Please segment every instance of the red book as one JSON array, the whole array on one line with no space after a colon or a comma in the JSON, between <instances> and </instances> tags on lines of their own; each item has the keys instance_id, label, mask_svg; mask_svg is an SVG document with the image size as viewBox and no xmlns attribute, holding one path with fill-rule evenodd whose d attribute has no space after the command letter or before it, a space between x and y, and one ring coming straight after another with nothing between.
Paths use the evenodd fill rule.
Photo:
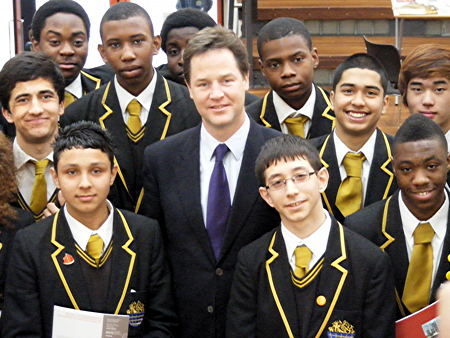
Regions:
<instances>
[{"instance_id":1,"label":"red book","mask_svg":"<svg viewBox=\"0 0 450 338\"><path fill-rule=\"evenodd\" d=\"M438 338L438 319L437 308L438 300L428 306L408 316L396 321L396 338Z\"/></svg>"}]
</instances>

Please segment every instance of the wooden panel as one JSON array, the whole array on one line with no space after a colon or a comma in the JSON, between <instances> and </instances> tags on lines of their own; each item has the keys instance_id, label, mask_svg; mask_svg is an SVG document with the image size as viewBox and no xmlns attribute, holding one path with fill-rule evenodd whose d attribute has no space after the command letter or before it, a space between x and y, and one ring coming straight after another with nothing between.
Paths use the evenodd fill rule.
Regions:
<instances>
[{"instance_id":1,"label":"wooden panel","mask_svg":"<svg viewBox=\"0 0 450 338\"><path fill-rule=\"evenodd\" d=\"M257 0L257 16L258 20L270 20L277 17L293 17L302 20L323 20L330 19L334 20L359 19L393 19L393 14L391 6L391 0L298 0Z\"/></svg>"}]
</instances>

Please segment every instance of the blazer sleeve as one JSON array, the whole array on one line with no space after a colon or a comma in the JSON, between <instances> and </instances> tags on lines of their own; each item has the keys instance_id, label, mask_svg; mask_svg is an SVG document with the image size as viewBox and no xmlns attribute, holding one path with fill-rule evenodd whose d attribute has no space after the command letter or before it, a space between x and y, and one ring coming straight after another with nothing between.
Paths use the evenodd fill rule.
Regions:
<instances>
[{"instance_id":1,"label":"blazer sleeve","mask_svg":"<svg viewBox=\"0 0 450 338\"><path fill-rule=\"evenodd\" d=\"M39 253L30 251L31 246L28 244L23 232L19 231L15 238L15 242L12 249L10 262L9 264L5 289L5 298L4 309L1 316L2 332L1 336L3 338L24 336L29 337L42 337L41 317L37 269L32 259Z\"/></svg>"},{"instance_id":2,"label":"blazer sleeve","mask_svg":"<svg viewBox=\"0 0 450 338\"><path fill-rule=\"evenodd\" d=\"M227 309L226 337L249 337L247 338L256 337L256 324L257 302L257 282L258 278L252 271L252 265L248 260L249 255L246 255L244 250L241 250L238 256L238 260L232 283L230 299Z\"/></svg>"}]
</instances>

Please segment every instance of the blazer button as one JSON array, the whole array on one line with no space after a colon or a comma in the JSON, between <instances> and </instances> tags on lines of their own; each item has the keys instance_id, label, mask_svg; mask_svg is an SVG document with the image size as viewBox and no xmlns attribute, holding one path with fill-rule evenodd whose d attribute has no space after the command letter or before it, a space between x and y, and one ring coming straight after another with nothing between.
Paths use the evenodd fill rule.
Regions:
<instances>
[{"instance_id":1,"label":"blazer button","mask_svg":"<svg viewBox=\"0 0 450 338\"><path fill-rule=\"evenodd\" d=\"M322 307L322 306L326 305L326 298L322 295L318 296L316 299L316 303L317 305Z\"/></svg>"},{"instance_id":2,"label":"blazer button","mask_svg":"<svg viewBox=\"0 0 450 338\"><path fill-rule=\"evenodd\" d=\"M214 312L214 307L210 305L210 306L207 307L207 312L211 314Z\"/></svg>"},{"instance_id":3,"label":"blazer button","mask_svg":"<svg viewBox=\"0 0 450 338\"><path fill-rule=\"evenodd\" d=\"M446 274L446 279L449 280L450 280L450 272L449 270Z\"/></svg>"},{"instance_id":4,"label":"blazer button","mask_svg":"<svg viewBox=\"0 0 450 338\"><path fill-rule=\"evenodd\" d=\"M218 267L215 271L216 275L218 276L222 276L224 272L223 269L219 268Z\"/></svg>"},{"instance_id":5,"label":"blazer button","mask_svg":"<svg viewBox=\"0 0 450 338\"><path fill-rule=\"evenodd\" d=\"M449 263L450 261L450 255L449 253L448 258L447 256Z\"/></svg>"}]
</instances>

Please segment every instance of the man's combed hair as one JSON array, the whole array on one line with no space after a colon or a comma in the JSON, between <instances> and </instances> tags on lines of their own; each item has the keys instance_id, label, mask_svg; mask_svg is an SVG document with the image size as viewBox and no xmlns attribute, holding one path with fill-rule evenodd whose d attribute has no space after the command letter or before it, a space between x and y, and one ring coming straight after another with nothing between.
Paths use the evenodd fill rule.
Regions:
<instances>
[{"instance_id":1,"label":"man's combed hair","mask_svg":"<svg viewBox=\"0 0 450 338\"><path fill-rule=\"evenodd\" d=\"M56 138L53 151L54 167L57 171L57 165L62 152L66 150L75 149L98 149L107 154L111 164L111 168L113 168L114 158L114 148L111 136L110 136L109 132L103 129L97 124L91 121L79 121L64 127Z\"/></svg>"},{"instance_id":2,"label":"man's combed hair","mask_svg":"<svg viewBox=\"0 0 450 338\"><path fill-rule=\"evenodd\" d=\"M64 98L65 82L63 75L58 65L49 57L41 53L33 52L24 52L17 55L7 61L0 72L0 100L3 107L9 110L9 102L12 90L13 90L18 82L25 82L34 80L41 78L48 80L52 83L59 98L59 102L62 102Z\"/></svg>"},{"instance_id":3,"label":"man's combed hair","mask_svg":"<svg viewBox=\"0 0 450 338\"><path fill-rule=\"evenodd\" d=\"M379 74L382 87L385 95L386 95L387 85L388 87L388 81L385 69L378 60L374 57L366 53L358 53L350 56L342 63L337 67L334 75L333 82L333 90L335 91L337 85L341 79L344 72L346 70L355 68L366 69L373 71Z\"/></svg>"},{"instance_id":4,"label":"man's combed hair","mask_svg":"<svg viewBox=\"0 0 450 338\"><path fill-rule=\"evenodd\" d=\"M160 32L162 47L163 51L166 52L166 48L167 40L169 32L173 29L189 27L194 27L200 30L207 27L213 27L217 25L215 21L206 13L197 9L189 8L184 8L186 9L181 9L169 15L164 22Z\"/></svg>"},{"instance_id":5,"label":"man's combed hair","mask_svg":"<svg viewBox=\"0 0 450 338\"><path fill-rule=\"evenodd\" d=\"M193 57L215 49L227 49L231 51L234 56L238 67L242 75L246 77L248 76L249 69L249 65L247 57L247 53L245 48L241 41L232 31L217 25L218 26L205 28L196 34L189 42L184 52L183 57L184 66L183 64L184 75L187 83L190 84L191 65L191 61Z\"/></svg>"},{"instance_id":6,"label":"man's combed hair","mask_svg":"<svg viewBox=\"0 0 450 338\"><path fill-rule=\"evenodd\" d=\"M262 148L255 162L255 173L261 187L266 185L265 178L265 170L272 165L277 163L280 161L293 161L300 158L306 159L311 165L314 170L317 171L321 169L322 165L318 151L310 142L297 136L287 134L270 139L266 142Z\"/></svg>"},{"instance_id":7,"label":"man's combed hair","mask_svg":"<svg viewBox=\"0 0 450 338\"><path fill-rule=\"evenodd\" d=\"M258 34L257 45L258 53L261 59L263 57L262 53L263 45L268 42L273 40L277 40L286 37L294 35L299 35L305 40L306 44L311 51L312 47L312 43L310 34L303 22L293 18L281 17L272 20L262 27Z\"/></svg>"},{"instance_id":8,"label":"man's combed hair","mask_svg":"<svg viewBox=\"0 0 450 338\"><path fill-rule=\"evenodd\" d=\"M17 214L10 204L10 203L15 201L17 191L16 172L16 168L14 164L12 145L5 135L0 131L0 179L1 183L0 196L0 224L4 226L11 227L13 226L13 220Z\"/></svg>"},{"instance_id":9,"label":"man's combed hair","mask_svg":"<svg viewBox=\"0 0 450 338\"><path fill-rule=\"evenodd\" d=\"M420 114L413 114L405 120L401 126L398 130L395 136L393 144L393 154L395 158L396 149L398 145L409 142L414 142L424 140L437 139L445 150L447 153L448 149L447 141L444 134L439 126L431 119L424 116Z\"/></svg>"},{"instance_id":10,"label":"man's combed hair","mask_svg":"<svg viewBox=\"0 0 450 338\"><path fill-rule=\"evenodd\" d=\"M130 18L139 16L144 18L149 25L152 36L154 35L153 25L150 17L146 10L140 6L134 3L128 2L120 2L109 8L105 13L101 21L100 26L100 34L103 39L103 26L106 22L113 21L126 20Z\"/></svg>"},{"instance_id":11,"label":"man's combed hair","mask_svg":"<svg viewBox=\"0 0 450 338\"><path fill-rule=\"evenodd\" d=\"M36 12L33 17L31 25L31 34L34 39L39 42L41 38L41 32L45 25L46 19L51 16L58 13L64 13L73 14L79 17L83 21L86 31L88 39L90 34L90 21L88 16L84 9L76 2L72 0L50 0L42 5Z\"/></svg>"},{"instance_id":12,"label":"man's combed hair","mask_svg":"<svg viewBox=\"0 0 450 338\"><path fill-rule=\"evenodd\" d=\"M413 49L405 59L402 64L399 76L399 84L398 82L399 89L403 97L403 102L407 104L406 99L407 87L412 78L419 78L426 79L436 77L441 77L450 80L450 49L437 44L423 44Z\"/></svg>"}]
</instances>

